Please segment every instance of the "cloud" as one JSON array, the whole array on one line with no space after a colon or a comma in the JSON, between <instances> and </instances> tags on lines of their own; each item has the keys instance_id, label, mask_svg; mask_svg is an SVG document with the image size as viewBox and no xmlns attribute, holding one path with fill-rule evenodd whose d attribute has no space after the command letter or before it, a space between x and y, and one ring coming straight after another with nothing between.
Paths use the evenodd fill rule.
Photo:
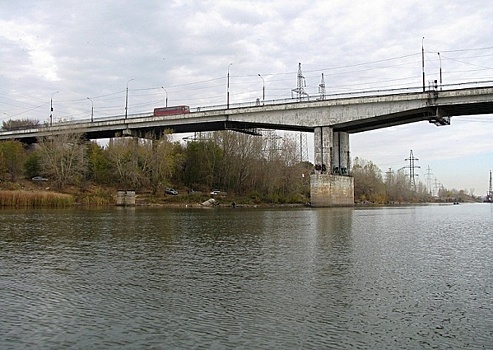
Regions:
<instances>
[{"instance_id":1,"label":"cloud","mask_svg":"<svg viewBox=\"0 0 493 350\"><path fill-rule=\"evenodd\" d=\"M60 79L57 74L58 68L57 61L52 52L51 46L52 40L45 26L39 24L24 22L4 21L0 19L0 35L7 46L12 52L16 52L16 55L10 57L12 58L24 60L24 64L19 66L15 72L10 72L10 74L21 74L26 76L33 75L38 75L43 77L49 81L56 81Z\"/></svg>"}]
</instances>

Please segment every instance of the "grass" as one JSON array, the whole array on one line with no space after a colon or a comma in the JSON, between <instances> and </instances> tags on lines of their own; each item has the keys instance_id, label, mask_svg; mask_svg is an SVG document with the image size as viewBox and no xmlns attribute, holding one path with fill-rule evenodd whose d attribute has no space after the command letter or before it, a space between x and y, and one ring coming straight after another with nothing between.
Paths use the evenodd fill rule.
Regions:
<instances>
[{"instance_id":1,"label":"grass","mask_svg":"<svg viewBox=\"0 0 493 350\"><path fill-rule=\"evenodd\" d=\"M4 190L0 190L0 207L13 207L17 208L34 207L62 208L74 205L74 197L70 195L46 191Z\"/></svg>"}]
</instances>

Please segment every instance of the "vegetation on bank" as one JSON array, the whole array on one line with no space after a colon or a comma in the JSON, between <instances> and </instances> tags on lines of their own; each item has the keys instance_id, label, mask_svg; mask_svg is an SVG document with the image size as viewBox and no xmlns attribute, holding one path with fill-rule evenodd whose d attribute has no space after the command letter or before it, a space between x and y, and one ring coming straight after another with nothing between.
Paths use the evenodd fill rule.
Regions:
<instances>
[{"instance_id":1,"label":"vegetation on bank","mask_svg":"<svg viewBox=\"0 0 493 350\"><path fill-rule=\"evenodd\" d=\"M74 197L68 194L58 193L47 191L35 191L37 192L21 190L10 191L0 190L0 207L30 208L40 207L59 208L72 206L74 203Z\"/></svg>"},{"instance_id":2,"label":"vegetation on bank","mask_svg":"<svg viewBox=\"0 0 493 350\"><path fill-rule=\"evenodd\" d=\"M460 202L481 202L481 196L474 196L473 189L469 192L465 190L448 189L444 187L436 188L427 188L421 181L417 181L414 188L411 184L408 174L402 169L396 172L390 171L386 172L384 176L381 170L374 164L370 161L355 158L352 165L351 174L354 178L355 194L355 203L371 204L427 203Z\"/></svg>"},{"instance_id":3,"label":"vegetation on bank","mask_svg":"<svg viewBox=\"0 0 493 350\"><path fill-rule=\"evenodd\" d=\"M40 138L37 144L28 147L17 141L0 141L0 174L1 206L48 206L57 207L75 204L90 205L114 205L117 190L134 190L137 194L137 204L199 203L211 197L210 192L215 188L226 194L220 201L248 205L271 204L305 204L310 202L310 175L313 171L313 164L301 160L299 145L294 137L281 137L273 132L263 132L264 136L254 136L227 130L199 134L185 143L173 141L169 132L157 137L153 135L143 138L124 137L112 139L104 147L94 142L85 142L80 134L69 134ZM356 202L381 204L392 203L444 201L468 201L474 198L463 191L440 189L438 196L432 196L431 190L420 183L412 189L409 180L402 171L383 177L382 171L371 162L355 158L349 175L354 177ZM169 187L178 190L179 196L166 195L164 189ZM30 181L36 176L39 181Z\"/></svg>"}]
</instances>

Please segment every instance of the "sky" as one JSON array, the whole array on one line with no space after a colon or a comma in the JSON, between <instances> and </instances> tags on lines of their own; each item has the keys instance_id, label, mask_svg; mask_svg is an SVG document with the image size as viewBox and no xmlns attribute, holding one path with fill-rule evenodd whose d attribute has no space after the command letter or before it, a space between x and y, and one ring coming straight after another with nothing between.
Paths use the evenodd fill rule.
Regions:
<instances>
[{"instance_id":1,"label":"sky","mask_svg":"<svg viewBox=\"0 0 493 350\"><path fill-rule=\"evenodd\" d=\"M0 121L15 119L49 120L51 103L54 120L88 120L93 109L94 118L124 114L126 92L128 87L128 114L149 112L166 104L196 107L226 104L228 77L230 85L230 107L259 99L265 86L265 101L292 98L292 89L296 88L299 62L306 82L305 92L311 95L317 95L323 72L327 95L373 90L419 88L422 84L422 48L424 53L426 83L439 79L441 67L443 89L452 88L471 82L482 82L493 86L493 3L487 0L436 0L432 1L358 0L266 0L260 1L238 0L134 0L68 0L60 1L38 0L0 0ZM419 181L426 184L428 179L434 184L484 195L489 188L489 173L493 168L493 114L452 118L451 125L439 127L422 122L350 135L351 155L375 163L384 173L408 167L412 149ZM309 150L309 160L313 162L313 152Z\"/></svg>"}]
</instances>

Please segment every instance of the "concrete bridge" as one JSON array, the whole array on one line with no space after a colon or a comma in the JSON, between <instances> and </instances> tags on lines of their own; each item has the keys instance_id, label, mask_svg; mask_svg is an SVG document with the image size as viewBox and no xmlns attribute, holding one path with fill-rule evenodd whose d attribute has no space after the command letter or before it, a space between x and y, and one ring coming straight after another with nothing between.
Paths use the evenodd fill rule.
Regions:
<instances>
[{"instance_id":1,"label":"concrete bridge","mask_svg":"<svg viewBox=\"0 0 493 350\"><path fill-rule=\"evenodd\" d=\"M315 172L311 177L311 200L313 206L345 206L354 204L354 187L353 178L349 176L350 160L349 134L426 120L436 125L448 125L452 116L488 114L493 113L493 86L481 86L454 89L440 90L436 88L423 92L405 92L393 91L381 94L341 97L334 96L321 100L292 100L288 102L217 109L198 108L190 113L177 115L155 116L151 112L137 115L109 117L92 121L77 121L60 123L29 129L0 131L0 140L16 139L26 143L34 143L38 137L77 132L84 134L87 139L97 139L123 136L146 137L159 137L165 130L170 129L177 133L229 130L256 134L258 129L267 129L314 132Z\"/></svg>"}]
</instances>

